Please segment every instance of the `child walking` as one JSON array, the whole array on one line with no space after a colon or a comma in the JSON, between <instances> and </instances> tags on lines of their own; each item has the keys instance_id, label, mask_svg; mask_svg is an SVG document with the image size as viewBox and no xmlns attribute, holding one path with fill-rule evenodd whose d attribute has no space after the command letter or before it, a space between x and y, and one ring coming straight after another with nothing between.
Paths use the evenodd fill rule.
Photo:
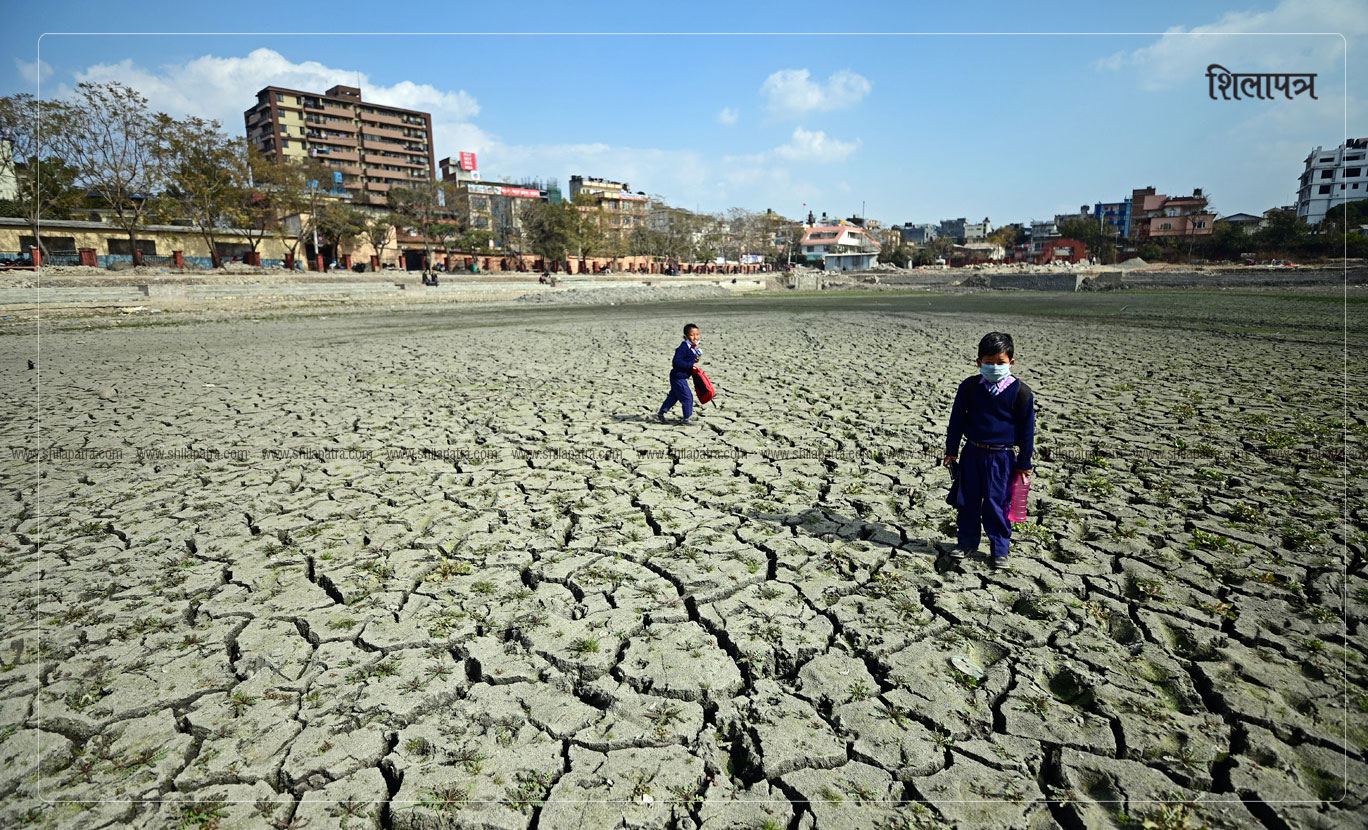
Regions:
<instances>
[{"instance_id":1,"label":"child walking","mask_svg":"<svg viewBox=\"0 0 1368 830\"><path fill-rule=\"evenodd\" d=\"M697 325L691 323L685 325L683 331L684 339L674 353L671 370L669 375L671 390L657 414L657 420L663 423L667 412L678 402L682 405L682 424L692 424L694 398L690 383L694 367L703 353L699 345L701 333Z\"/></svg>"},{"instance_id":2,"label":"child walking","mask_svg":"<svg viewBox=\"0 0 1368 830\"><path fill-rule=\"evenodd\" d=\"M1011 531L1007 516L1012 478L1020 475L1028 485L1031 477L1035 422L1033 390L1011 374L1015 362L1013 340L1009 334L994 331L983 337L978 346L978 373L959 383L949 422L944 463L947 467L958 461L960 473L956 493L958 540L950 555L958 560L978 550L982 532L988 536L992 569L1004 568L1008 561ZM960 456L961 439L965 439L962 460ZM1011 452L1014 445L1019 449L1018 455Z\"/></svg>"}]
</instances>

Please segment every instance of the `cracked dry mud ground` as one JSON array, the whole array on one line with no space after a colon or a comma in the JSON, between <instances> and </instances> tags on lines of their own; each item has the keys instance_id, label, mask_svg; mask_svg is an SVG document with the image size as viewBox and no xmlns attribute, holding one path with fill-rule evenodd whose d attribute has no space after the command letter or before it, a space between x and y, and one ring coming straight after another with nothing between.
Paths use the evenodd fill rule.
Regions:
<instances>
[{"instance_id":1,"label":"cracked dry mud ground","mask_svg":"<svg viewBox=\"0 0 1368 830\"><path fill-rule=\"evenodd\" d=\"M757 300L613 309L396 313L56 331L42 338L42 448L122 450L121 459L51 459L36 463L6 458L0 701L0 824L7 827L806 828L1365 827L1365 511L1361 465L1346 478L1334 454L1363 450L1363 394L1353 390L1345 425L1338 299L1190 294L1163 296ZM997 327L1016 335L1020 373L1040 394L1038 468L1031 521L1018 527L1011 571L939 559L953 522L938 456L950 396L980 335ZM708 369L724 392L693 429L654 423L667 361L685 317L702 324ZM36 446L34 338L12 335L1 378L8 445ZM1349 366L1364 365L1362 306L1351 305ZM151 448L183 456L138 459Z\"/></svg>"}]
</instances>

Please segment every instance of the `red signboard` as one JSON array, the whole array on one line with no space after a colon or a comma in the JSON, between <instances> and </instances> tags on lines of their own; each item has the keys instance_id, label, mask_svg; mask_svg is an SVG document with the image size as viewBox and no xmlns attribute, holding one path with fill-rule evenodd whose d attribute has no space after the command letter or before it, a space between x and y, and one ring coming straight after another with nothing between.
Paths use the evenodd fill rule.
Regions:
<instances>
[{"instance_id":1,"label":"red signboard","mask_svg":"<svg viewBox=\"0 0 1368 830\"><path fill-rule=\"evenodd\" d=\"M476 171L476 154L472 152L461 152L459 155L460 160L459 162L462 169L468 172Z\"/></svg>"}]
</instances>

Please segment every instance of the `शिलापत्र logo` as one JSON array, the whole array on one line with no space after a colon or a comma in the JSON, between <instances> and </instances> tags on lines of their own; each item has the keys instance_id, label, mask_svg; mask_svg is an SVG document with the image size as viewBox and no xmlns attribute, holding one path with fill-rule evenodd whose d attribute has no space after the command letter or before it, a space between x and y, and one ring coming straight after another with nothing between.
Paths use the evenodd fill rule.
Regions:
<instances>
[{"instance_id":1,"label":"\u0936\u093f\u0932\u093e\u092a\u0924\u094d\u0930 logo","mask_svg":"<svg viewBox=\"0 0 1368 830\"><path fill-rule=\"evenodd\" d=\"M1243 97L1272 100L1275 92L1281 92L1289 100L1309 91L1311 98L1318 100L1314 86L1317 73L1233 73L1218 64L1212 64L1207 67L1206 77L1208 81L1210 99L1216 100L1219 90L1222 100L1239 100Z\"/></svg>"}]
</instances>

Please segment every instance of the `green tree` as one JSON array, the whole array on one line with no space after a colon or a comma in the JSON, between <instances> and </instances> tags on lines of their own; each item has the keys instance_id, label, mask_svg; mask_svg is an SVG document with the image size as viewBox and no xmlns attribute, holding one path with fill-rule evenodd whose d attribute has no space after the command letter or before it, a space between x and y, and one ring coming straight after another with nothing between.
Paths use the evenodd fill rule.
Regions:
<instances>
[{"instance_id":1,"label":"green tree","mask_svg":"<svg viewBox=\"0 0 1368 830\"><path fill-rule=\"evenodd\" d=\"M45 134L50 134L51 126L41 129L56 112L55 107L28 94L0 97L0 131L10 142L9 153L0 153L0 177L11 178L15 182L16 198L0 206L0 214L24 218L43 255L50 253L41 233L43 218L66 219L83 203L85 194L76 184L78 170L55 154L50 141L45 140Z\"/></svg>"},{"instance_id":2,"label":"green tree","mask_svg":"<svg viewBox=\"0 0 1368 830\"><path fill-rule=\"evenodd\" d=\"M1264 226L1254 233L1254 238L1259 250L1286 255L1300 252L1305 245L1309 235L1309 229L1305 222L1292 211L1280 210L1266 212Z\"/></svg>"},{"instance_id":3,"label":"green tree","mask_svg":"<svg viewBox=\"0 0 1368 830\"><path fill-rule=\"evenodd\" d=\"M222 130L219 122L191 116L179 122L160 114L155 125L156 145L154 155L166 178L165 196L160 205L163 211L192 220L209 249L213 266L217 267L222 263L217 240L222 229L246 224L248 220L246 209L251 178L246 139L228 137Z\"/></svg>"},{"instance_id":4,"label":"green tree","mask_svg":"<svg viewBox=\"0 0 1368 830\"><path fill-rule=\"evenodd\" d=\"M606 210L586 193L579 193L570 204L573 211L570 220L572 246L578 259L605 254L610 251Z\"/></svg>"},{"instance_id":5,"label":"green tree","mask_svg":"<svg viewBox=\"0 0 1368 830\"><path fill-rule=\"evenodd\" d=\"M573 205L564 201L558 204L538 202L527 211L524 221L529 248L537 255L547 260L568 260L570 251L575 244L576 227L578 220L578 209Z\"/></svg>"},{"instance_id":6,"label":"green tree","mask_svg":"<svg viewBox=\"0 0 1368 830\"><path fill-rule=\"evenodd\" d=\"M1239 225L1229 222L1220 222L1214 225L1212 234L1198 242L1196 249L1203 258L1218 260L1233 260L1239 258L1240 254L1253 248L1253 241L1248 233Z\"/></svg>"},{"instance_id":7,"label":"green tree","mask_svg":"<svg viewBox=\"0 0 1368 830\"><path fill-rule=\"evenodd\" d=\"M399 222L398 217L391 215L371 216L365 229L366 238L376 252L376 260L382 264L383 251L387 246L391 237Z\"/></svg>"},{"instance_id":8,"label":"green tree","mask_svg":"<svg viewBox=\"0 0 1368 830\"><path fill-rule=\"evenodd\" d=\"M318 180L323 174L321 165L311 158L302 162L263 153L253 145L246 148L246 163L249 181L238 211L241 217L240 226L246 233L253 252L258 254L260 242L269 234L275 234L291 255L296 255L302 228L290 226L291 217L300 226L299 217L307 211L311 195L308 181Z\"/></svg>"},{"instance_id":9,"label":"green tree","mask_svg":"<svg viewBox=\"0 0 1368 830\"><path fill-rule=\"evenodd\" d=\"M297 253L303 240L316 235L318 218L322 207L330 202L322 185L329 177L331 171L312 157L299 160L287 158L278 161L273 171L281 220L276 227L278 237L282 244L292 256ZM315 244L315 254L319 253L319 246Z\"/></svg>"},{"instance_id":10,"label":"green tree","mask_svg":"<svg viewBox=\"0 0 1368 830\"><path fill-rule=\"evenodd\" d=\"M1026 238L1026 230L1022 227L1009 227L1005 226L998 229L988 237L988 241L994 244L1002 246L1005 252L1009 255L1018 245L1025 244Z\"/></svg>"},{"instance_id":11,"label":"green tree","mask_svg":"<svg viewBox=\"0 0 1368 830\"><path fill-rule=\"evenodd\" d=\"M134 90L115 81L100 84L80 83L70 101L54 105L52 116L45 125L46 134L52 135L57 152L78 170L77 183L99 200L110 211L110 223L127 234L130 251L136 251L136 234L157 211L157 202L165 181L157 157L156 114L148 109L146 98Z\"/></svg>"},{"instance_id":12,"label":"green tree","mask_svg":"<svg viewBox=\"0 0 1368 830\"><path fill-rule=\"evenodd\" d=\"M432 262L432 243L437 237L437 225L449 221L452 212L445 208L449 196L455 201L456 195L448 184L434 181L425 181L408 186L392 188L388 194L389 207L394 214L402 218L404 225L414 230L423 240L426 261Z\"/></svg>"},{"instance_id":13,"label":"green tree","mask_svg":"<svg viewBox=\"0 0 1368 830\"><path fill-rule=\"evenodd\" d=\"M1115 261L1116 255L1115 234L1114 230L1100 221L1087 219L1066 219L1058 223L1057 227L1062 238L1072 238L1083 242L1087 248L1088 256L1096 262Z\"/></svg>"},{"instance_id":14,"label":"green tree","mask_svg":"<svg viewBox=\"0 0 1368 830\"><path fill-rule=\"evenodd\" d=\"M343 248L366 232L368 218L366 214L348 204L336 202L325 202L317 208L315 223L318 234L333 247L335 255L340 258Z\"/></svg>"},{"instance_id":15,"label":"green tree","mask_svg":"<svg viewBox=\"0 0 1368 830\"><path fill-rule=\"evenodd\" d=\"M901 243L897 245L886 244L880 252L877 260L882 263L892 264L900 268L906 267L913 257L914 249L905 243Z\"/></svg>"},{"instance_id":16,"label":"green tree","mask_svg":"<svg viewBox=\"0 0 1368 830\"><path fill-rule=\"evenodd\" d=\"M1321 223L1321 227L1331 229L1341 233L1359 228L1368 225L1368 200L1351 201L1330 207Z\"/></svg>"}]
</instances>

